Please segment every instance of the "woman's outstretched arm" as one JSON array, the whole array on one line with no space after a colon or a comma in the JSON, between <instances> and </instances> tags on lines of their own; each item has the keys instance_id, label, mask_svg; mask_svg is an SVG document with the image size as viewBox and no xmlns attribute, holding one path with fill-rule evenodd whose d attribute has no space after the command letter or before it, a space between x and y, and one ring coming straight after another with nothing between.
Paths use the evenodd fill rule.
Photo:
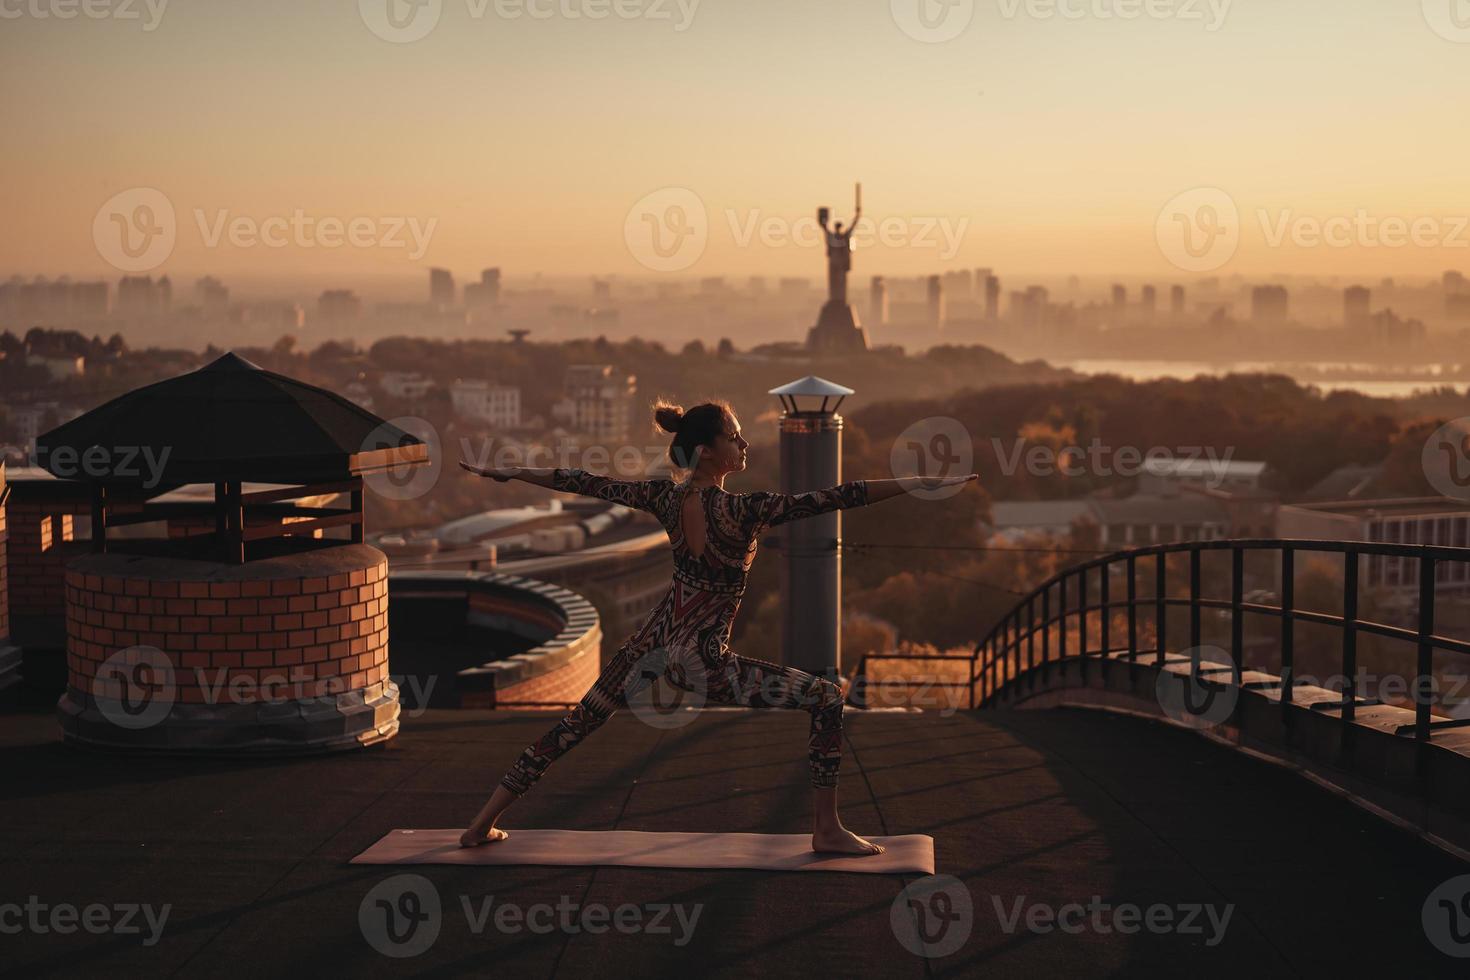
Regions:
<instances>
[{"instance_id":1,"label":"woman's outstretched arm","mask_svg":"<svg viewBox=\"0 0 1470 980\"><path fill-rule=\"evenodd\" d=\"M511 466L501 467L488 467L478 466L461 459L459 466L472 473L501 482L517 479L550 489L556 472L556 468Z\"/></svg>"},{"instance_id":2,"label":"woman's outstretched arm","mask_svg":"<svg viewBox=\"0 0 1470 980\"><path fill-rule=\"evenodd\" d=\"M625 481L590 473L576 468L519 467L484 467L476 466L462 460L459 465L467 471L503 482L516 479L549 489L596 497L639 509L649 509L656 494L656 481Z\"/></svg>"},{"instance_id":3,"label":"woman's outstretched arm","mask_svg":"<svg viewBox=\"0 0 1470 980\"><path fill-rule=\"evenodd\" d=\"M742 523L752 531L836 510L865 506L915 490L960 485L979 478L977 473L964 476L940 478L904 477L895 479L850 481L828 488L792 494L768 491L758 491L741 496L744 513Z\"/></svg>"},{"instance_id":4,"label":"woman's outstretched arm","mask_svg":"<svg viewBox=\"0 0 1470 980\"><path fill-rule=\"evenodd\" d=\"M932 490L950 486L961 485L978 479L978 474L971 474L943 478L913 476L890 479L866 481L869 495L868 503L873 503L916 490Z\"/></svg>"}]
</instances>

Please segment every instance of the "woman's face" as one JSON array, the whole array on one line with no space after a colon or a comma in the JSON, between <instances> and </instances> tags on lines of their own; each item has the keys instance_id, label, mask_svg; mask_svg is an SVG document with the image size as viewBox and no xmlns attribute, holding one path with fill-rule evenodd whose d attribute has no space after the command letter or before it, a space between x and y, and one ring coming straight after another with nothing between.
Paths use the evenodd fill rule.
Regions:
<instances>
[{"instance_id":1,"label":"woman's face","mask_svg":"<svg viewBox=\"0 0 1470 980\"><path fill-rule=\"evenodd\" d=\"M710 457L717 472L724 473L744 471L746 464L747 451L749 444L742 436L739 421L729 413L725 413L722 422L722 429L710 446L705 447L705 451Z\"/></svg>"}]
</instances>

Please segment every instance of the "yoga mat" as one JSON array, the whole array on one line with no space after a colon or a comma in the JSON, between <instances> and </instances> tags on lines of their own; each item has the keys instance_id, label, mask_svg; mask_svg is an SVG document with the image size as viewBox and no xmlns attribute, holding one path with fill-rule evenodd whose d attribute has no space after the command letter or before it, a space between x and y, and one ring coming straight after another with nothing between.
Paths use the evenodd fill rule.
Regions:
<instances>
[{"instance_id":1,"label":"yoga mat","mask_svg":"<svg viewBox=\"0 0 1470 980\"><path fill-rule=\"evenodd\" d=\"M461 829L394 829L351 860L352 864L402 864L631 866L667 868L726 868L795 871L843 871L865 873L934 873L933 838L926 835L862 836L887 848L883 854L864 856L818 854L810 849L810 834L702 833L663 833L632 831L590 831L508 828L509 838L473 848L458 847Z\"/></svg>"}]
</instances>

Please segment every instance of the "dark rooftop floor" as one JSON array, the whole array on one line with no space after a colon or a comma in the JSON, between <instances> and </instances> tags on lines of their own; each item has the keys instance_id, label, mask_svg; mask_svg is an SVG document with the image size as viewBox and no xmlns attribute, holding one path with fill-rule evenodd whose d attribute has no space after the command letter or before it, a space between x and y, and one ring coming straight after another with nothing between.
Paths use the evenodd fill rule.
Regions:
<instances>
[{"instance_id":1,"label":"dark rooftop floor","mask_svg":"<svg viewBox=\"0 0 1470 980\"><path fill-rule=\"evenodd\" d=\"M844 821L860 834L928 833L936 839L937 872L961 879L973 899L974 928L959 952L931 961L903 948L890 925L890 909L912 875L559 867L350 867L348 860L393 827L450 828L468 821L515 755L553 722L550 714L432 711L408 719L392 744L359 754L265 763L118 760L61 745L50 713L17 711L0 717L6 772L0 902L172 906L158 943L145 947L142 935L0 934L6 971L13 975L256 976L496 975L523 978L600 976L1187 976L1464 975L1465 964L1435 951L1421 926L1421 909L1433 888L1470 868L1298 777L1185 732L1136 719L1076 711L928 715L850 712L841 791ZM681 729L655 730L625 711L563 760L501 821L513 834L517 827L795 833L809 830L804 713L706 712ZM1037 932L1003 930L994 905L1087 903L1095 894L1110 903L1235 905L1222 942L1210 948L1204 935ZM703 904L691 941L678 947L673 934L499 933L492 921L476 936L459 898L520 904ZM398 873L422 874L436 886L445 910L437 942L414 959L388 959L366 942L357 915L370 888Z\"/></svg>"}]
</instances>

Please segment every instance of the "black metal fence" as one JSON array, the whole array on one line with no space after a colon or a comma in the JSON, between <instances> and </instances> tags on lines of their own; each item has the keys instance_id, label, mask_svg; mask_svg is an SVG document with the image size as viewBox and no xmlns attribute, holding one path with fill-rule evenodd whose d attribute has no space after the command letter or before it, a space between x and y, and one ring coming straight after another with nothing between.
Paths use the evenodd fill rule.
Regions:
<instances>
[{"instance_id":1,"label":"black metal fence","mask_svg":"<svg viewBox=\"0 0 1470 980\"><path fill-rule=\"evenodd\" d=\"M1294 704L1297 624L1310 622L1335 629L1338 666L1346 683L1341 700L1315 703L1316 708L1341 708L1343 720L1352 721L1359 706L1380 702L1357 692L1359 637L1366 634L1411 643L1417 652L1409 690L1415 713L1412 735L1426 741L1436 729L1470 725L1470 719L1435 719L1433 661L1437 650L1470 656L1470 642L1436 633L1436 598L1443 589L1465 590L1470 548L1310 540L1251 539L1189 542L1151 546L1112 554L1062 570L1019 601L990 631L969 657L868 655L856 671L867 687L913 686L912 678L868 680L869 663L905 660L969 660L968 680L927 681L936 687L965 690L964 703L972 709L992 703L1011 685L1063 660L1154 659L1160 666L1167 660L1170 608L1187 612L1191 678L1199 682L1204 614L1211 609L1229 613L1231 682L1239 686L1246 670L1245 615L1256 614L1279 619L1279 634L1273 645L1279 658L1280 701L1283 714ZM1342 556L1341 614L1301 608L1295 596L1299 556L1338 555ZM1414 596L1407 626L1372 621L1359 616L1363 582L1382 588L1389 584ZM1230 562L1228 599L1203 595L1203 559L1210 553L1228 553ZM1259 570L1264 560L1274 573L1274 589L1245 591L1247 563ZM1171 567L1170 556L1188 564L1188 572ZM1140 574L1153 588L1139 590ZM1180 575L1187 577L1187 595L1182 593Z\"/></svg>"}]
</instances>

